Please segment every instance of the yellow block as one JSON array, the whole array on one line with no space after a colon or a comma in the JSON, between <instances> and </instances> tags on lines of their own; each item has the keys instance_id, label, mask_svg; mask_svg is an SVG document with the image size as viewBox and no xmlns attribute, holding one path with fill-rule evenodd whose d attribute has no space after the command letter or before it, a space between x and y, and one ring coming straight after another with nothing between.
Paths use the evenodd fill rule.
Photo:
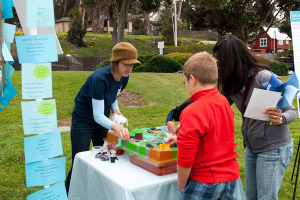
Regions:
<instances>
[{"instance_id":1,"label":"yellow block","mask_svg":"<svg viewBox=\"0 0 300 200\"><path fill-rule=\"evenodd\" d=\"M170 148L169 144L159 144L159 148L162 149L166 149Z\"/></svg>"}]
</instances>

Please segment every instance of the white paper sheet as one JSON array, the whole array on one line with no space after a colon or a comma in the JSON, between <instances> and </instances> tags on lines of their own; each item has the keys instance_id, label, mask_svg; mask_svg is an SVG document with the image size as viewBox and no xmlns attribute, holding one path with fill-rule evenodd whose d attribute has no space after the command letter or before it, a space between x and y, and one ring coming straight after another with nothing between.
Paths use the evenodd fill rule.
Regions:
<instances>
[{"instance_id":1,"label":"white paper sheet","mask_svg":"<svg viewBox=\"0 0 300 200\"><path fill-rule=\"evenodd\" d=\"M280 92L276 92L260 89L254 88L253 92L244 115L244 117L251 118L264 121L269 121L269 115L263 113L266 108L272 107L276 107L277 104L280 99L281 95L281 93Z\"/></svg>"}]
</instances>

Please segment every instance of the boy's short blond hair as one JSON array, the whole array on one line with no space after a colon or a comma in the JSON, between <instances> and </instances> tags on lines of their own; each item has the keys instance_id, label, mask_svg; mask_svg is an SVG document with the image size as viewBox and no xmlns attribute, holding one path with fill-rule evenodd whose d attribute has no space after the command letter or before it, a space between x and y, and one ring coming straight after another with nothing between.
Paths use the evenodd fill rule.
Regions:
<instances>
[{"instance_id":1,"label":"boy's short blond hair","mask_svg":"<svg viewBox=\"0 0 300 200\"><path fill-rule=\"evenodd\" d=\"M200 83L205 84L215 84L218 78L218 73L217 60L210 54L206 52L202 52L196 54L189 58L187 62L184 64L183 69L184 76L189 80L190 79L190 75L193 75Z\"/></svg>"}]
</instances>

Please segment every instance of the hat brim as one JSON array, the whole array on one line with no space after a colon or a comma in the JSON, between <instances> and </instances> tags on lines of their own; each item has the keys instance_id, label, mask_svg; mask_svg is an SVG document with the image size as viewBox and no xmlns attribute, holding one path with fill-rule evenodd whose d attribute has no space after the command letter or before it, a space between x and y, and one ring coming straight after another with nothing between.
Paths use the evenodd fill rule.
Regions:
<instances>
[{"instance_id":1,"label":"hat brim","mask_svg":"<svg viewBox=\"0 0 300 200\"><path fill-rule=\"evenodd\" d=\"M141 65L141 62L136 59L131 59L129 60L122 60L118 62L122 62L120 63L127 65L133 65L131 64L135 65L133 64Z\"/></svg>"}]
</instances>

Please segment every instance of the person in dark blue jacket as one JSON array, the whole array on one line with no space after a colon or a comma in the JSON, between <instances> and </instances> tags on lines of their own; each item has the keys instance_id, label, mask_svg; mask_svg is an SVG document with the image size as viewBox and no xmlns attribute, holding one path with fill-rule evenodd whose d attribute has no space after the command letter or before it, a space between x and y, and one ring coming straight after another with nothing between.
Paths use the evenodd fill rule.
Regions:
<instances>
[{"instance_id":1,"label":"person in dark blue jacket","mask_svg":"<svg viewBox=\"0 0 300 200\"><path fill-rule=\"evenodd\" d=\"M166 121L166 124L170 133L172 133L172 135L177 135L179 128L179 126L176 126L173 120L175 121L179 121L179 117L184 108L186 107L194 101L188 99L182 104L181 105L174 108L168 113Z\"/></svg>"},{"instance_id":2,"label":"person in dark blue jacket","mask_svg":"<svg viewBox=\"0 0 300 200\"><path fill-rule=\"evenodd\" d=\"M126 141L130 141L128 129L114 123L109 119L110 111L121 115L118 105L117 97L126 86L129 79L129 75L135 64L141 64L137 59L138 55L135 47L129 43L125 42L122 42L115 45L112 50L111 65L98 69L89 76L75 98L75 106L73 107L71 133L72 155L72 166L76 153L84 151L88 151L92 140L94 146L102 146L107 133L109 129ZM66 180L66 189L68 193L72 169L71 167Z\"/></svg>"}]
</instances>

